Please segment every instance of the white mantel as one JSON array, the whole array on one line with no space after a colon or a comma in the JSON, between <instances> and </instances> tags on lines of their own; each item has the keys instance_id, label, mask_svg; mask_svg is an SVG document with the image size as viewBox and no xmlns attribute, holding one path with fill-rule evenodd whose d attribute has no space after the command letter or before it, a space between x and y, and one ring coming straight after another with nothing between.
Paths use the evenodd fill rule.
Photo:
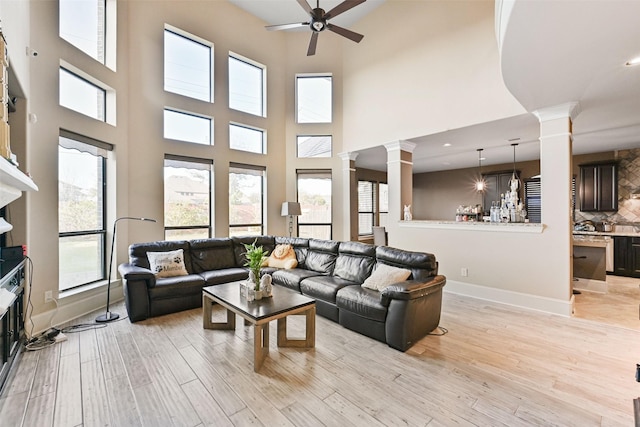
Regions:
<instances>
[{"instance_id":1,"label":"white mantel","mask_svg":"<svg viewBox=\"0 0 640 427\"><path fill-rule=\"evenodd\" d=\"M0 158L0 209L17 199L21 196L23 191L38 191L38 188L31 178L22 172L14 165L4 158ZM4 218L0 218L0 234L9 231L13 228Z\"/></svg>"}]
</instances>

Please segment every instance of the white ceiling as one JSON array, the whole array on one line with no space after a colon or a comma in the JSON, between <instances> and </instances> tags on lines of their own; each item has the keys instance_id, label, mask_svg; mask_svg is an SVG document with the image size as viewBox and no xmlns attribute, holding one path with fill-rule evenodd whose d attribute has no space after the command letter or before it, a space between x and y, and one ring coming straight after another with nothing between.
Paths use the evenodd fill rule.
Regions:
<instances>
[{"instance_id":1,"label":"white ceiling","mask_svg":"<svg viewBox=\"0 0 640 427\"><path fill-rule=\"evenodd\" d=\"M502 74L507 87L528 112L572 101L579 102L581 112L573 122L574 154L584 154L640 147L640 65L629 67L624 65L627 60L640 55L640 0L584 0L570 1L516 0L504 34L501 61ZM410 139L417 144L413 157L415 173L478 166L478 148L483 148L483 165L509 163L514 159L510 139L517 139L517 161L539 159L539 124L533 113ZM265 21L266 25L307 21L307 14L295 0L228 0ZM368 0L332 20L337 25L348 27L382 4L384 0ZM383 146L361 151L356 160L357 167L386 170L386 151ZM342 0L322 0L319 6L328 11Z\"/></svg>"}]
</instances>

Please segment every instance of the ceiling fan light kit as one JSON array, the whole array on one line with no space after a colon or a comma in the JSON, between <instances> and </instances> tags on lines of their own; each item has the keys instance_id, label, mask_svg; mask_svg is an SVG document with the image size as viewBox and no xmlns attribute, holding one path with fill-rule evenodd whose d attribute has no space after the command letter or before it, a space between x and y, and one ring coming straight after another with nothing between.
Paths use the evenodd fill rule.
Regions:
<instances>
[{"instance_id":1,"label":"ceiling fan light kit","mask_svg":"<svg viewBox=\"0 0 640 427\"><path fill-rule=\"evenodd\" d=\"M312 33L307 53L307 57L315 54L317 44L318 34L324 30L328 30L358 43L362 40L364 36L342 27L331 24L327 21L341 14L362 3L367 0L346 0L339 4L328 12L319 7L319 0L317 0L316 8L312 8L305 0L296 0L305 10L310 16L311 20L307 22L266 26L265 28L271 31L292 29L307 26L312 30Z\"/></svg>"}]
</instances>

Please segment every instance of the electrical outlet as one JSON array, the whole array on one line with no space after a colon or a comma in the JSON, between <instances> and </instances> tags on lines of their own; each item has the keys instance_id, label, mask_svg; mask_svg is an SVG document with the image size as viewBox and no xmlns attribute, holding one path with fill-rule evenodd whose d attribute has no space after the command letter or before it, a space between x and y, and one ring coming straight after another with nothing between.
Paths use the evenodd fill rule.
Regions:
<instances>
[{"instance_id":1,"label":"electrical outlet","mask_svg":"<svg viewBox=\"0 0 640 427\"><path fill-rule=\"evenodd\" d=\"M468 269L466 268L461 268L461 276L464 277L468 277Z\"/></svg>"},{"instance_id":2,"label":"electrical outlet","mask_svg":"<svg viewBox=\"0 0 640 427\"><path fill-rule=\"evenodd\" d=\"M45 303L52 301L53 299L52 291L50 289L49 291L45 291L45 295L44 297Z\"/></svg>"}]
</instances>

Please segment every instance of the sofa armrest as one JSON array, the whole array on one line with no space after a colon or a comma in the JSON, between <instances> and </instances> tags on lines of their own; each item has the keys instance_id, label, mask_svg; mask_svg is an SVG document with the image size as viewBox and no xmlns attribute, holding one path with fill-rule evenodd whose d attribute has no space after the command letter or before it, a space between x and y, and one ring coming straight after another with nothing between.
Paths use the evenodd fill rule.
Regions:
<instances>
[{"instance_id":1,"label":"sofa armrest","mask_svg":"<svg viewBox=\"0 0 640 427\"><path fill-rule=\"evenodd\" d=\"M439 291L446 283L446 278L442 275L432 276L429 281L408 280L391 285L384 289L381 293L381 303L387 307L392 299L405 300L409 300L424 297L432 293Z\"/></svg>"},{"instance_id":2,"label":"sofa armrest","mask_svg":"<svg viewBox=\"0 0 640 427\"><path fill-rule=\"evenodd\" d=\"M119 264L118 270L122 278L126 280L143 280L148 282L147 287L155 287L156 279L155 275L149 269L131 264L127 263Z\"/></svg>"}]
</instances>

